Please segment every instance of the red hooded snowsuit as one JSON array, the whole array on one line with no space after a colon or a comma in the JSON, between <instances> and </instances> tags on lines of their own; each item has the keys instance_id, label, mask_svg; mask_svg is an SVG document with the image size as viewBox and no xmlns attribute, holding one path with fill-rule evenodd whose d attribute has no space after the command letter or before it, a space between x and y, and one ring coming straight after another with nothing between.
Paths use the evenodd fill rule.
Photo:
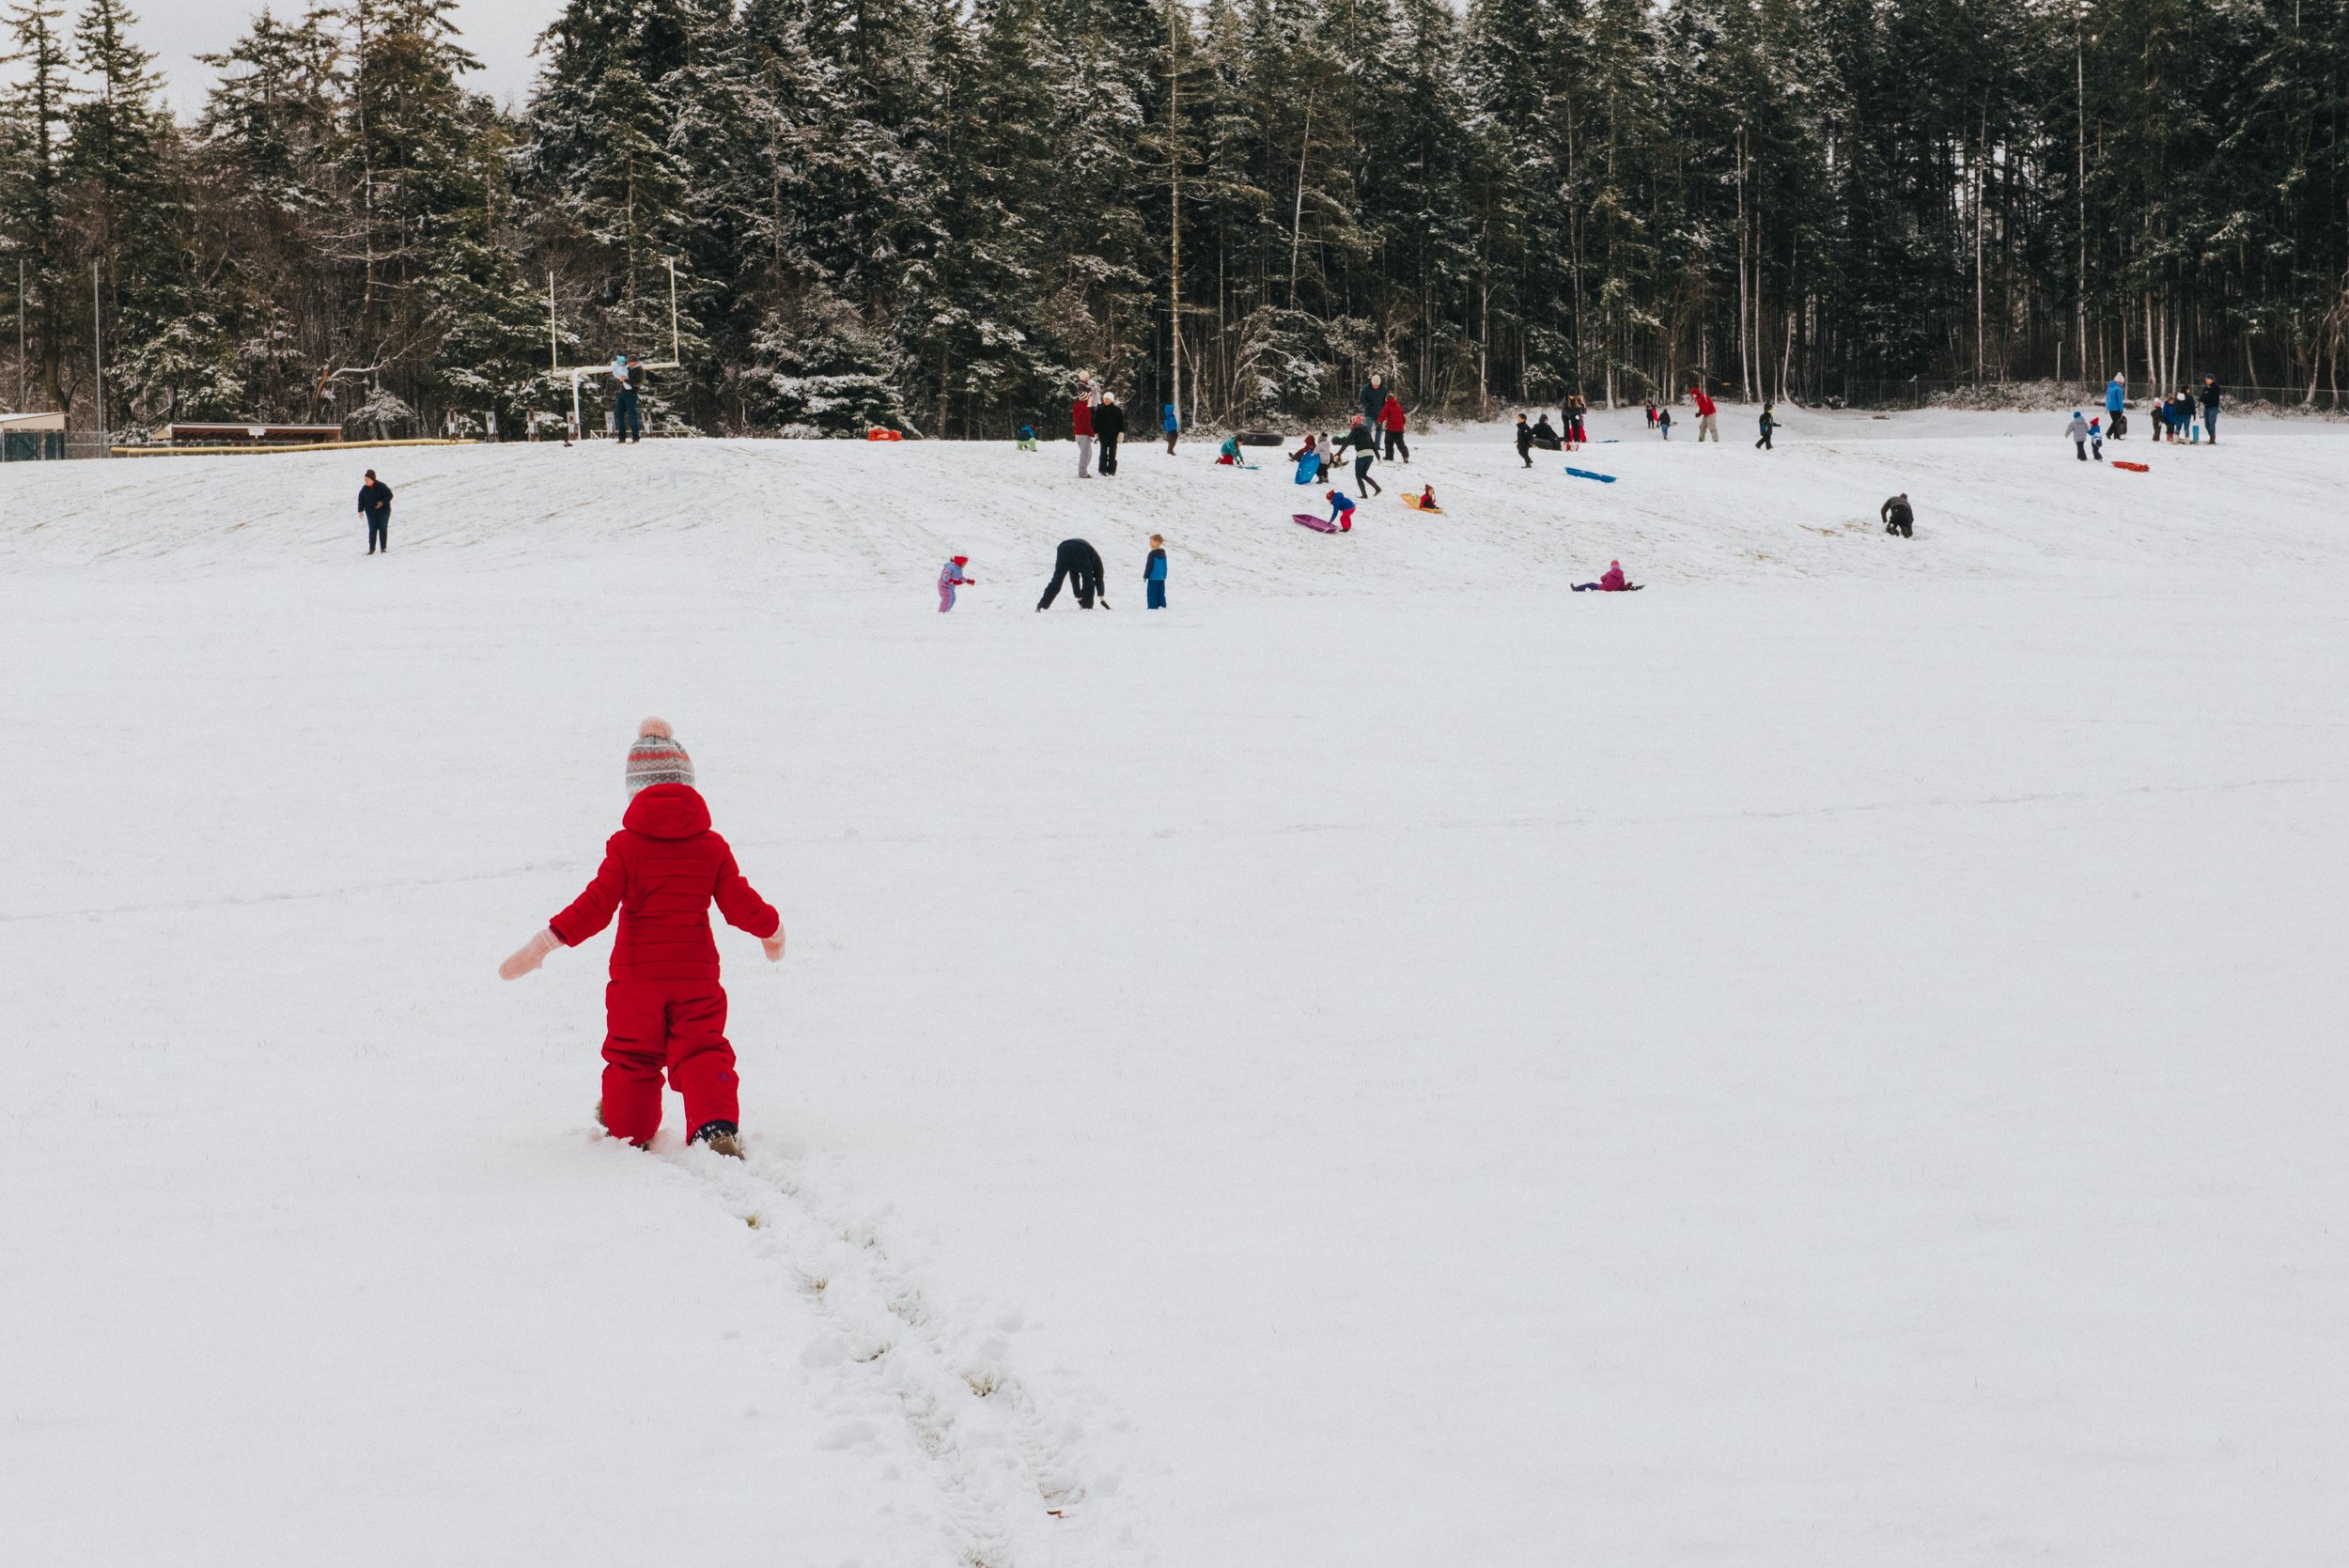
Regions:
<instances>
[{"instance_id":1,"label":"red hooded snowsuit","mask_svg":"<svg viewBox=\"0 0 2349 1568\"><path fill-rule=\"evenodd\" d=\"M609 970L602 1116L612 1135L638 1143L650 1139L661 1124L661 1073L684 1098L689 1134L711 1121L739 1122L734 1055L723 1032L727 1005L707 909L713 899L728 923L758 938L771 937L780 927L779 914L742 878L726 841L712 831L705 800L688 784L665 784L643 788L630 802L596 877L577 899L549 923L556 937L572 948L596 935L618 914L619 925Z\"/></svg>"}]
</instances>

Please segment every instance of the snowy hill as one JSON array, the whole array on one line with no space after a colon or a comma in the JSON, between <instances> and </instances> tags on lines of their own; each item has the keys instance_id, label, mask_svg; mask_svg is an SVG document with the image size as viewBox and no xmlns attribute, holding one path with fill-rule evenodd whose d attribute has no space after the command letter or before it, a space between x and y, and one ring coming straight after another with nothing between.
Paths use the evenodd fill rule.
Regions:
<instances>
[{"instance_id":1,"label":"snowy hill","mask_svg":"<svg viewBox=\"0 0 2349 1568\"><path fill-rule=\"evenodd\" d=\"M792 1565L1954 1563L2313 1561L2343 1536L2340 1124L2349 1010L2335 905L2349 863L2343 428L2232 420L2217 449L2115 448L2152 474L2081 466L2046 416L1793 414L1776 453L1714 448L1601 418L1603 486L1521 467L1500 428L1433 432L1385 483L1436 484L1444 518L1375 500L1347 537L1297 529L1288 477L1134 444L1118 481L1077 481L1068 447L692 442L160 459L0 468L0 635L13 722L0 943L13 1094L0 1113L0 1516L28 1562L656 1561L687 1550ZM791 933L781 966L722 929L751 1159L680 1149L675 1114L650 1157L595 1135L605 937L508 986L493 968L583 883L618 816L627 738L647 712L674 721L721 828ZM1032 613L1055 541L1081 534L1109 557L1114 613ZM351 496L368 465L397 489L390 556L366 560ZM1169 536L1173 610L1141 611L1142 550ZM941 617L929 583L956 551L981 582ZM1918 504L1918 538L1884 538L1875 510L1896 489ZM1615 558L1650 592L1572 596Z\"/></svg>"}]
</instances>

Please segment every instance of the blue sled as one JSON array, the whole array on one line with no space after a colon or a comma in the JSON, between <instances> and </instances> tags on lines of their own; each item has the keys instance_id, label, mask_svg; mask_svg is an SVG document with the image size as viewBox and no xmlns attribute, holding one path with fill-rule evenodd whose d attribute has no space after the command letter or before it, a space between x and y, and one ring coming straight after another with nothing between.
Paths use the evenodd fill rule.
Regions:
<instances>
[{"instance_id":1,"label":"blue sled","mask_svg":"<svg viewBox=\"0 0 2349 1568\"><path fill-rule=\"evenodd\" d=\"M1616 476L1568 466L1564 472L1570 475L1610 484L1616 482Z\"/></svg>"}]
</instances>

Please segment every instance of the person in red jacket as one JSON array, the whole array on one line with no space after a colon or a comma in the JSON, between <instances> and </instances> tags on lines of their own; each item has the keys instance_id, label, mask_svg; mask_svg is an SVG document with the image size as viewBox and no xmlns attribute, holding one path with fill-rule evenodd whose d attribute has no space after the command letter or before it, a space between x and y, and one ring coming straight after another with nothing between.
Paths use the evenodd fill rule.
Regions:
<instances>
[{"instance_id":1,"label":"person in red jacket","mask_svg":"<svg viewBox=\"0 0 2349 1568\"><path fill-rule=\"evenodd\" d=\"M1700 443L1709 436L1718 445L1719 438L1717 423L1717 405L1700 383L1691 387L1690 395L1699 417L1697 440Z\"/></svg>"},{"instance_id":2,"label":"person in red jacket","mask_svg":"<svg viewBox=\"0 0 2349 1568\"><path fill-rule=\"evenodd\" d=\"M1098 391L1089 378L1081 386L1072 407L1072 427L1078 452L1078 477L1091 477L1096 435L1093 415Z\"/></svg>"},{"instance_id":3,"label":"person in red jacket","mask_svg":"<svg viewBox=\"0 0 2349 1568\"><path fill-rule=\"evenodd\" d=\"M1401 461L1408 464L1409 458L1406 437L1408 423L1407 415L1397 396L1390 392L1379 410L1378 424L1384 435L1385 459L1391 461L1396 460L1399 453Z\"/></svg>"},{"instance_id":4,"label":"person in red jacket","mask_svg":"<svg viewBox=\"0 0 2349 1568\"><path fill-rule=\"evenodd\" d=\"M599 1120L611 1135L646 1147L661 1125L662 1072L684 1099L690 1141L740 1158L736 1060L724 1033L727 1001L707 910L713 899L728 923L760 939L770 962L782 957L786 940L779 916L739 872L730 846L712 830L708 807L693 786L692 761L664 721L646 719L629 755L626 780L630 798L621 831L609 838L600 869L583 893L498 970L509 982L536 970L556 947L574 947L599 934L618 914L619 927L611 960Z\"/></svg>"}]
</instances>

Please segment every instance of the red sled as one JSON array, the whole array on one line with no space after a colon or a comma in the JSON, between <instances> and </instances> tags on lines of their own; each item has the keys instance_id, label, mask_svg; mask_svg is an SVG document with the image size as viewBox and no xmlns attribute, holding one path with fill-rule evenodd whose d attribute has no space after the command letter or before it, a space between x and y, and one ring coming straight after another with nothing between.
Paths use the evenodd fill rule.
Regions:
<instances>
[{"instance_id":1,"label":"red sled","mask_svg":"<svg viewBox=\"0 0 2349 1568\"><path fill-rule=\"evenodd\" d=\"M1333 534L1339 532L1338 525L1316 515L1299 513L1292 515L1292 520L1301 526L1325 534Z\"/></svg>"},{"instance_id":2,"label":"red sled","mask_svg":"<svg viewBox=\"0 0 2349 1568\"><path fill-rule=\"evenodd\" d=\"M2114 459L2109 466L2114 468L2138 473L2150 473L2149 465L2139 462Z\"/></svg>"},{"instance_id":3,"label":"red sled","mask_svg":"<svg viewBox=\"0 0 2349 1568\"><path fill-rule=\"evenodd\" d=\"M904 438L902 432L893 429L879 427L868 428L866 439L872 442L901 442Z\"/></svg>"}]
</instances>

